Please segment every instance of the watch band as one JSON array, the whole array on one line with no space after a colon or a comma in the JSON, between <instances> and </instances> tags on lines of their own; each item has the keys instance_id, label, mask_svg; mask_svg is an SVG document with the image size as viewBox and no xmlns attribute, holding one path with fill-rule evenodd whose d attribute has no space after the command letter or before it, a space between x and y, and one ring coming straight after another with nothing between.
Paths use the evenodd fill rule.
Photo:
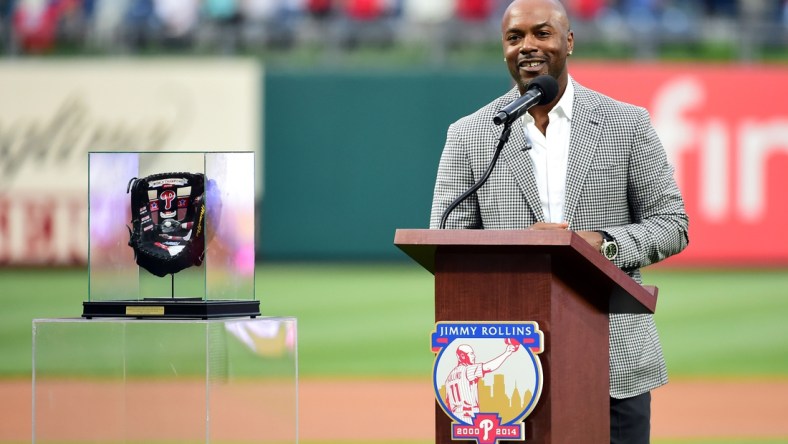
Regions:
<instances>
[{"instance_id":1,"label":"watch band","mask_svg":"<svg viewBox=\"0 0 788 444\"><path fill-rule=\"evenodd\" d=\"M615 240L610 234L605 231L599 230L595 231L598 233L602 236L603 240L604 241L611 242L615 242Z\"/></svg>"}]
</instances>

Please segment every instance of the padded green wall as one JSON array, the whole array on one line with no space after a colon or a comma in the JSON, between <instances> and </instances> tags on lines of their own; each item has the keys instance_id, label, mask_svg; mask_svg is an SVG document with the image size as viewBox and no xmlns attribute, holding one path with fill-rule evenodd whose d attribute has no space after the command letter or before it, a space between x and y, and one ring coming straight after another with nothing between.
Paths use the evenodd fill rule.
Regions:
<instances>
[{"instance_id":1,"label":"padded green wall","mask_svg":"<svg viewBox=\"0 0 788 444\"><path fill-rule=\"evenodd\" d=\"M268 72L264 79L264 122L263 191L258 219L258 260L359 260L405 259L404 255L392 244L395 228L424 228L428 226L433 184L448 124L475 110L512 87L504 68L500 72L490 73L471 72L455 73L419 72L339 73Z\"/></svg>"}]
</instances>

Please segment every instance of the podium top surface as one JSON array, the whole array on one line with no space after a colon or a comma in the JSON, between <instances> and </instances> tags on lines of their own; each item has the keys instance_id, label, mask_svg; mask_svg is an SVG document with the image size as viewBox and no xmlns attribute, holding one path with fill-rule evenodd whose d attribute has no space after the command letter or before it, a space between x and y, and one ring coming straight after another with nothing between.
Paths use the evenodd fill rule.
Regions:
<instances>
[{"instance_id":1,"label":"podium top surface","mask_svg":"<svg viewBox=\"0 0 788 444\"><path fill-rule=\"evenodd\" d=\"M604 257L576 233L568 230L464 230L410 229L397 229L395 235L394 244L414 260L431 273L435 274L435 256L438 248L462 248L481 252L499 249L520 251L524 254L549 254L581 273L602 277L612 285L611 304L611 313L653 313L656 307L657 289L651 286L646 287L642 286Z\"/></svg>"}]
</instances>

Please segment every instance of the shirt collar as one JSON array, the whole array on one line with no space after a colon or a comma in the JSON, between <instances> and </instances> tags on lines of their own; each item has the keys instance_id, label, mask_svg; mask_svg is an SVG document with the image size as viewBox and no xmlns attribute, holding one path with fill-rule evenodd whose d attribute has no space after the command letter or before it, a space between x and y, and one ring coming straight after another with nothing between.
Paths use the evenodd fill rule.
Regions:
<instances>
[{"instance_id":1,"label":"shirt collar","mask_svg":"<svg viewBox=\"0 0 788 444\"><path fill-rule=\"evenodd\" d=\"M574 96L575 91L572 77L568 76L567 86L562 96L559 101L556 105L549 113L561 113L565 117L571 121L572 116Z\"/></svg>"},{"instance_id":2,"label":"shirt collar","mask_svg":"<svg viewBox=\"0 0 788 444\"><path fill-rule=\"evenodd\" d=\"M555 106L550 111L547 115L556 115L571 120L572 116L574 97L575 90L572 77L568 75L568 80L566 88L563 94ZM525 122L533 122L533 117L528 113L524 113L523 118Z\"/></svg>"}]
</instances>

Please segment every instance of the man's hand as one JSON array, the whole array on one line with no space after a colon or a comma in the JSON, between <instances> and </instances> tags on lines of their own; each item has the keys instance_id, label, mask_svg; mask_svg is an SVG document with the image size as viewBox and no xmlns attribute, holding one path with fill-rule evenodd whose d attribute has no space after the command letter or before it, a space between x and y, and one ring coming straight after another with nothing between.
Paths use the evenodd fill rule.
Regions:
<instances>
[{"instance_id":1,"label":"man's hand","mask_svg":"<svg viewBox=\"0 0 788 444\"><path fill-rule=\"evenodd\" d=\"M568 222L554 223L542 222L538 222L527 228L530 230L568 230L569 224Z\"/></svg>"},{"instance_id":2,"label":"man's hand","mask_svg":"<svg viewBox=\"0 0 788 444\"><path fill-rule=\"evenodd\" d=\"M601 249L603 238L601 234L596 231L576 231L576 233L598 251ZM554 223L542 222L538 222L527 228L530 230L569 230L569 222Z\"/></svg>"},{"instance_id":3,"label":"man's hand","mask_svg":"<svg viewBox=\"0 0 788 444\"><path fill-rule=\"evenodd\" d=\"M586 241L593 247L600 252L602 243L604 239L600 233L596 231L577 231L576 233Z\"/></svg>"}]
</instances>

